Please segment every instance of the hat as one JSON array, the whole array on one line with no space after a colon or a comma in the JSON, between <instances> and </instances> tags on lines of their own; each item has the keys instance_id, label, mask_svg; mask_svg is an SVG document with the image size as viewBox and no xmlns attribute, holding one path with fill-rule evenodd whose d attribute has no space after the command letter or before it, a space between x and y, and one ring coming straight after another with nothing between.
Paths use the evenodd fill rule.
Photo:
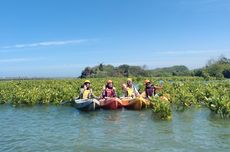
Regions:
<instances>
[{"instance_id":1,"label":"hat","mask_svg":"<svg viewBox=\"0 0 230 152\"><path fill-rule=\"evenodd\" d=\"M150 83L150 80L146 80L145 79L144 84Z\"/></svg>"},{"instance_id":2,"label":"hat","mask_svg":"<svg viewBox=\"0 0 230 152\"><path fill-rule=\"evenodd\" d=\"M114 81L110 80L107 80L107 83L112 83Z\"/></svg>"},{"instance_id":3,"label":"hat","mask_svg":"<svg viewBox=\"0 0 230 152\"><path fill-rule=\"evenodd\" d=\"M132 83L132 79L130 78L128 78L127 81L131 81Z\"/></svg>"},{"instance_id":4,"label":"hat","mask_svg":"<svg viewBox=\"0 0 230 152\"><path fill-rule=\"evenodd\" d=\"M85 80L84 83L90 83L90 81L89 80Z\"/></svg>"}]
</instances>

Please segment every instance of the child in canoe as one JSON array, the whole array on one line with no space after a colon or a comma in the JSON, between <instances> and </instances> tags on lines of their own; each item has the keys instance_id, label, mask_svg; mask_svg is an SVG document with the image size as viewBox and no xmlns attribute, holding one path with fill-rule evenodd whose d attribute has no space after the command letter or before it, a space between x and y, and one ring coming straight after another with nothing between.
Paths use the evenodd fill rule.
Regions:
<instances>
[{"instance_id":1,"label":"child in canoe","mask_svg":"<svg viewBox=\"0 0 230 152\"><path fill-rule=\"evenodd\" d=\"M123 95L124 98L134 98L140 96L140 95L138 91L134 85L133 86L133 82L131 78L128 78L127 81L127 83L122 85Z\"/></svg>"},{"instance_id":2,"label":"child in canoe","mask_svg":"<svg viewBox=\"0 0 230 152\"><path fill-rule=\"evenodd\" d=\"M144 85L145 83L145 91L140 95L144 98L147 99L151 97L156 95L156 91L159 90L160 90L164 87L162 86L154 86L151 82L150 80L145 80Z\"/></svg>"},{"instance_id":3,"label":"child in canoe","mask_svg":"<svg viewBox=\"0 0 230 152\"><path fill-rule=\"evenodd\" d=\"M139 93L133 84L132 79L128 78L127 80L127 84L123 84L122 88L124 97L122 99L122 103L126 109L136 110L140 110L144 108L146 108L150 105L150 101L148 100L147 100L141 96L140 95Z\"/></svg>"},{"instance_id":4,"label":"child in canoe","mask_svg":"<svg viewBox=\"0 0 230 152\"><path fill-rule=\"evenodd\" d=\"M116 97L118 96L117 95L115 87L113 86L113 82L112 80L108 80L106 83L105 87L103 89L102 94L102 98L103 99L99 100L102 108L107 109L112 109L114 110L118 108L121 108L123 105L120 99Z\"/></svg>"},{"instance_id":5,"label":"child in canoe","mask_svg":"<svg viewBox=\"0 0 230 152\"><path fill-rule=\"evenodd\" d=\"M82 85L80 90L80 94L78 98L75 98L74 105L77 109L85 111L92 111L98 109L99 109L100 105L100 103L93 94L90 81L89 80L85 80L83 85Z\"/></svg>"},{"instance_id":6,"label":"child in canoe","mask_svg":"<svg viewBox=\"0 0 230 152\"><path fill-rule=\"evenodd\" d=\"M102 92L102 98L105 99L106 98L117 97L116 89L113 85L113 81L111 80L107 80L106 84Z\"/></svg>"},{"instance_id":7,"label":"child in canoe","mask_svg":"<svg viewBox=\"0 0 230 152\"><path fill-rule=\"evenodd\" d=\"M80 92L79 99L88 99L95 98L95 96L93 94L92 87L91 89L91 84L89 80L85 80L83 85L81 87Z\"/></svg>"}]
</instances>

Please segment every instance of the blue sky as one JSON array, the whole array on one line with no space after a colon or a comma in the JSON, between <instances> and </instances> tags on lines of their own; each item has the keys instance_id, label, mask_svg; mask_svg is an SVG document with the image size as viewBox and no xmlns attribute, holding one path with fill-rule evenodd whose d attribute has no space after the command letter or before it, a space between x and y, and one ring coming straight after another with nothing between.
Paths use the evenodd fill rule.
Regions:
<instances>
[{"instance_id":1,"label":"blue sky","mask_svg":"<svg viewBox=\"0 0 230 152\"><path fill-rule=\"evenodd\" d=\"M47 77L70 76L78 76L85 66L92 66L100 63L118 65L122 64L141 65L147 65L148 68L153 68L177 65L185 65L192 69L204 66L207 61L212 58L216 58L223 54L230 59L230 0L19 0L0 0L0 77L14 77L21 76L38 77L43 76Z\"/></svg>"}]
</instances>

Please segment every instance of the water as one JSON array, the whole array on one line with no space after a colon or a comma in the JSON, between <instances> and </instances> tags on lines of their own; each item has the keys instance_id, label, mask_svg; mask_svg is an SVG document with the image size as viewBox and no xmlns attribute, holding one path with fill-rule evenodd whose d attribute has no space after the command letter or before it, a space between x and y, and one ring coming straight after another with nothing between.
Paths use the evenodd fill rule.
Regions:
<instances>
[{"instance_id":1,"label":"water","mask_svg":"<svg viewBox=\"0 0 230 152\"><path fill-rule=\"evenodd\" d=\"M184 112L173 112L173 117L172 121L161 121L152 119L151 115L151 111L131 111L125 110L109 111L101 110L94 112L87 113L78 111L71 107L59 106L46 106L20 107L16 108L6 105L0 105L0 152L17 151L17 152L44 151L66 152L79 151L101 151L131 151L129 152L167 151L174 152L185 151L214 151L230 151L230 121L219 119L212 115L208 109L191 109Z\"/></svg>"}]
</instances>

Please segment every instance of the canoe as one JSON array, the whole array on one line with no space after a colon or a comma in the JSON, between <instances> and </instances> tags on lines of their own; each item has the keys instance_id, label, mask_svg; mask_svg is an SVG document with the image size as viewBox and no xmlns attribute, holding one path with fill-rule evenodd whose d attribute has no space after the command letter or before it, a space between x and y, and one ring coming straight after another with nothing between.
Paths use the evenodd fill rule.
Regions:
<instances>
[{"instance_id":1,"label":"canoe","mask_svg":"<svg viewBox=\"0 0 230 152\"><path fill-rule=\"evenodd\" d=\"M123 105L120 99L118 98L108 98L106 99L101 99L100 102L101 108L105 109L114 110L119 109L117 108L122 108L123 106Z\"/></svg>"},{"instance_id":2,"label":"canoe","mask_svg":"<svg viewBox=\"0 0 230 152\"><path fill-rule=\"evenodd\" d=\"M79 109L77 110L88 111L93 111L100 108L100 102L98 100L94 99L77 99L79 100L75 100L75 105L74 103L75 108Z\"/></svg>"},{"instance_id":3,"label":"canoe","mask_svg":"<svg viewBox=\"0 0 230 152\"><path fill-rule=\"evenodd\" d=\"M136 110L140 110L146 108L150 106L150 101L147 100L141 97L136 97L138 98L128 99L122 99L122 103L129 103L123 106L126 108L127 109Z\"/></svg>"}]
</instances>

